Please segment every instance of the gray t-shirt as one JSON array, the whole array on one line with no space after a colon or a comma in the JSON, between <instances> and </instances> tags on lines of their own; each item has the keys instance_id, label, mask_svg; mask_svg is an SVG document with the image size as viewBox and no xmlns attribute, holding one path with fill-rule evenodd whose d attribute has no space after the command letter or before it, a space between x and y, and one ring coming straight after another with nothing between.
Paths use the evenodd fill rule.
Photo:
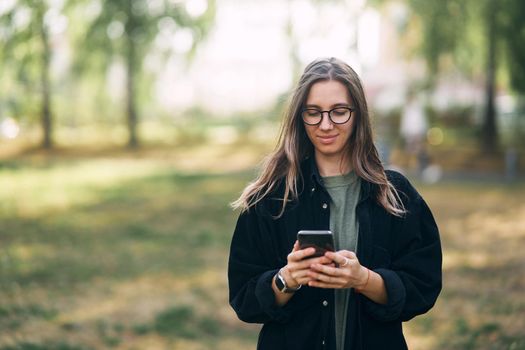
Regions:
<instances>
[{"instance_id":1,"label":"gray t-shirt","mask_svg":"<svg viewBox=\"0 0 525 350\"><path fill-rule=\"evenodd\" d=\"M330 209L330 229L334 235L336 250L344 249L356 252L358 236L358 223L356 217L356 207L359 199L360 189L360 179L353 171L347 174L338 176L323 177L324 184L331 198ZM336 349L339 350L344 348L347 313L350 289L335 289L335 321Z\"/></svg>"}]
</instances>

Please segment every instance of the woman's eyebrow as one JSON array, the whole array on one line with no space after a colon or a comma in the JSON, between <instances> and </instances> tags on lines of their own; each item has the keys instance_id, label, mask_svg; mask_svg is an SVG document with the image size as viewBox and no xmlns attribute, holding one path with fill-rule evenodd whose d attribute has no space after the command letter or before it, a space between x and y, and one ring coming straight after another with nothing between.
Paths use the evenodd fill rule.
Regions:
<instances>
[{"instance_id":1,"label":"woman's eyebrow","mask_svg":"<svg viewBox=\"0 0 525 350\"><path fill-rule=\"evenodd\" d=\"M347 107L351 105L348 103L337 103L330 106L330 109L338 107ZM322 108L318 105L314 104L306 104L306 107L309 108L315 108L320 109Z\"/></svg>"}]
</instances>

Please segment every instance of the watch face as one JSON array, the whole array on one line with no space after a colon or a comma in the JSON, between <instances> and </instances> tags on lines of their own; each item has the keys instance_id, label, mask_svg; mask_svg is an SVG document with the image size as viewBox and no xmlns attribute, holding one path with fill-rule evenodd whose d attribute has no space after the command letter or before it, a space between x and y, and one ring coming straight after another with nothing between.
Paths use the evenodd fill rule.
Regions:
<instances>
[{"instance_id":1,"label":"watch face","mask_svg":"<svg viewBox=\"0 0 525 350\"><path fill-rule=\"evenodd\" d=\"M277 288L282 292L286 289L286 286L283 277L278 273L275 280Z\"/></svg>"},{"instance_id":2,"label":"watch face","mask_svg":"<svg viewBox=\"0 0 525 350\"><path fill-rule=\"evenodd\" d=\"M293 293L299 290L302 286L300 285L296 288L290 288L287 286L283 276L278 272L275 278L275 281L276 285L280 292L285 293Z\"/></svg>"}]
</instances>

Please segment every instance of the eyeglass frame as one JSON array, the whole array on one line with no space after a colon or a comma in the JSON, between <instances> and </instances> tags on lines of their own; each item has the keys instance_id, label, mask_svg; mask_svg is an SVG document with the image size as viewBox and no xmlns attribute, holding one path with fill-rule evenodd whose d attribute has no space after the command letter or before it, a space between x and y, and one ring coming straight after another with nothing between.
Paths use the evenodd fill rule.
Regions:
<instances>
[{"instance_id":1,"label":"eyeglass frame","mask_svg":"<svg viewBox=\"0 0 525 350\"><path fill-rule=\"evenodd\" d=\"M352 113L356 111L356 107L344 106L338 106L340 107L336 107L329 110L320 110L313 108L306 108L301 111L301 118L304 123L311 126L316 126L321 124L323 120L324 114L324 113L328 113L328 117L331 123L338 125L341 125L346 123L351 119L352 115ZM333 121L331 113L337 109L348 109L350 112L348 119L346 121L338 123ZM312 124L308 123L305 121L303 116L304 112L305 112L309 110L313 110L317 112L321 113L321 117L318 123Z\"/></svg>"}]
</instances>

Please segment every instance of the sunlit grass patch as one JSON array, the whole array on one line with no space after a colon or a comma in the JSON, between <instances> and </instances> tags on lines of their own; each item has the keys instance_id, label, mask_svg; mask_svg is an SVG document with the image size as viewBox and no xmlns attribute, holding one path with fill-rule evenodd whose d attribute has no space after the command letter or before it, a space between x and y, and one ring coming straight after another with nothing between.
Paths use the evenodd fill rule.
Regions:
<instances>
[{"instance_id":1,"label":"sunlit grass patch","mask_svg":"<svg viewBox=\"0 0 525 350\"><path fill-rule=\"evenodd\" d=\"M37 168L0 169L0 196L2 200L0 206L0 212L11 216L36 217L40 215L68 209L73 206L90 204L98 202L97 192L128 180L140 178L157 173L162 168L161 164L149 161L129 160L102 160L88 161L72 161L65 164L60 163Z\"/></svg>"}]
</instances>

